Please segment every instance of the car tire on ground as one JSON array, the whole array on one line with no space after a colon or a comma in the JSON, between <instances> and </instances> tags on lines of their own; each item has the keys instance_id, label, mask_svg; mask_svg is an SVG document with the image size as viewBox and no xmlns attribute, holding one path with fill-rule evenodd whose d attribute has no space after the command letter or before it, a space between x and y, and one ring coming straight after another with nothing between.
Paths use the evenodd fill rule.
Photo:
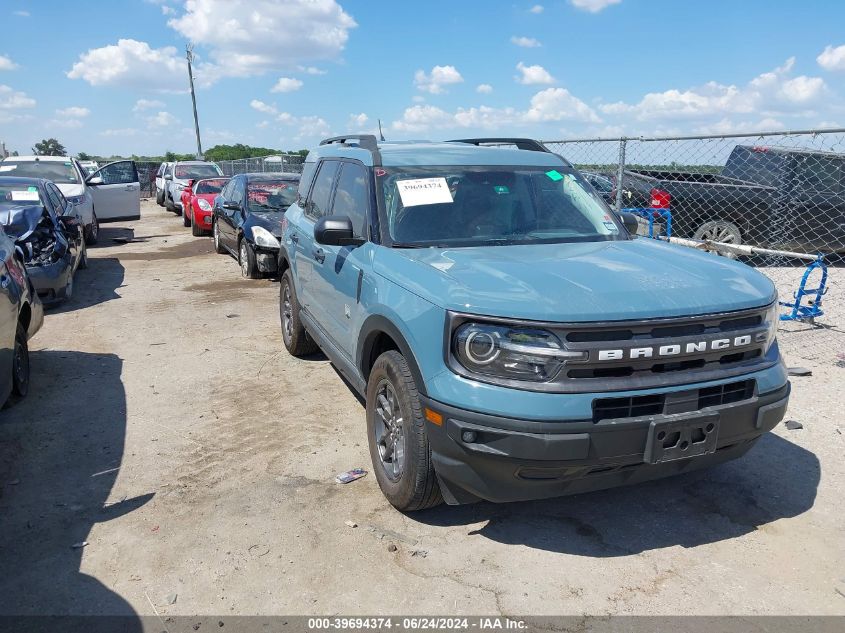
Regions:
<instances>
[{"instance_id":1,"label":"car tire on ground","mask_svg":"<svg viewBox=\"0 0 845 633\"><path fill-rule=\"evenodd\" d=\"M241 237L238 246L238 260L241 271L243 277L249 279L256 279L260 277L258 270L256 258L255 254L245 238Z\"/></svg>"},{"instance_id":2,"label":"car tire on ground","mask_svg":"<svg viewBox=\"0 0 845 633\"><path fill-rule=\"evenodd\" d=\"M199 226L195 219L192 216L191 227L191 231L193 236L198 237L203 236L206 232L201 228Z\"/></svg>"},{"instance_id":3,"label":"car tire on ground","mask_svg":"<svg viewBox=\"0 0 845 633\"><path fill-rule=\"evenodd\" d=\"M183 211L182 215L183 219L183 226L187 228L191 226L191 219L189 214L187 211Z\"/></svg>"},{"instance_id":4,"label":"car tire on ground","mask_svg":"<svg viewBox=\"0 0 845 633\"><path fill-rule=\"evenodd\" d=\"M433 507L442 503L442 497L432 462L431 450L425 426L425 422L416 384L406 360L398 351L391 350L384 353L376 360L369 377L366 394L366 413L368 442L375 476L385 497L398 511L409 512Z\"/></svg>"},{"instance_id":5,"label":"car tire on ground","mask_svg":"<svg viewBox=\"0 0 845 633\"><path fill-rule=\"evenodd\" d=\"M734 223L724 220L708 221L699 226L693 235L693 239L700 240L708 240L736 245L742 244L742 241L740 229ZM738 255L734 253L721 252L710 249L707 250L730 259L735 259Z\"/></svg>"},{"instance_id":6,"label":"car tire on ground","mask_svg":"<svg viewBox=\"0 0 845 633\"><path fill-rule=\"evenodd\" d=\"M26 330L21 323L18 323L14 346L14 350L12 362L12 395L16 398L22 398L26 396L29 390L30 372L30 365Z\"/></svg>"},{"instance_id":7,"label":"car tire on ground","mask_svg":"<svg viewBox=\"0 0 845 633\"><path fill-rule=\"evenodd\" d=\"M164 206L164 194L163 190L157 190L156 193L156 202L158 206Z\"/></svg>"},{"instance_id":8,"label":"car tire on ground","mask_svg":"<svg viewBox=\"0 0 845 633\"><path fill-rule=\"evenodd\" d=\"M87 248L83 239L81 246L82 252L79 262L78 267L80 269L88 269L88 259Z\"/></svg>"},{"instance_id":9,"label":"car tire on ground","mask_svg":"<svg viewBox=\"0 0 845 633\"><path fill-rule=\"evenodd\" d=\"M91 224L86 227L84 231L84 240L87 245L93 245L97 243L99 236L99 222L95 212L93 214L92 220Z\"/></svg>"},{"instance_id":10,"label":"car tire on ground","mask_svg":"<svg viewBox=\"0 0 845 633\"><path fill-rule=\"evenodd\" d=\"M290 270L288 268L282 276L280 283L280 322L282 331L283 343L290 354L297 357L307 356L317 352L318 348L316 344L308 335L300 319L300 307L296 294Z\"/></svg>"},{"instance_id":11,"label":"car tire on ground","mask_svg":"<svg viewBox=\"0 0 845 633\"><path fill-rule=\"evenodd\" d=\"M62 298L64 301L68 301L72 299L73 295L74 287L74 276L72 270L70 274L69 273L67 284L66 284Z\"/></svg>"},{"instance_id":12,"label":"car tire on ground","mask_svg":"<svg viewBox=\"0 0 845 633\"><path fill-rule=\"evenodd\" d=\"M226 249L223 246L220 240L219 229L218 223L215 218L213 221L212 231L214 244L214 249L217 254L222 254L226 253Z\"/></svg>"},{"instance_id":13,"label":"car tire on ground","mask_svg":"<svg viewBox=\"0 0 845 633\"><path fill-rule=\"evenodd\" d=\"M164 207L168 212L177 213L177 209L171 198L170 198L165 191L164 198Z\"/></svg>"}]
</instances>

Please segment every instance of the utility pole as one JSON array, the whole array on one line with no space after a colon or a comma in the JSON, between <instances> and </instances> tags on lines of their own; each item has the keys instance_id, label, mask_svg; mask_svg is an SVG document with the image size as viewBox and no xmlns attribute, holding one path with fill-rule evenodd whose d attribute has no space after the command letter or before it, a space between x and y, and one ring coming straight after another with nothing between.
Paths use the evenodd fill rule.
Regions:
<instances>
[{"instance_id":1,"label":"utility pole","mask_svg":"<svg viewBox=\"0 0 845 633\"><path fill-rule=\"evenodd\" d=\"M197 160L203 160L203 154L201 145L200 132L197 111L192 69L193 56L192 52L193 44L186 44L186 54L188 65L188 70L191 96L193 107L193 113L195 128L197 147L197 152L196 156Z\"/></svg>"}]
</instances>

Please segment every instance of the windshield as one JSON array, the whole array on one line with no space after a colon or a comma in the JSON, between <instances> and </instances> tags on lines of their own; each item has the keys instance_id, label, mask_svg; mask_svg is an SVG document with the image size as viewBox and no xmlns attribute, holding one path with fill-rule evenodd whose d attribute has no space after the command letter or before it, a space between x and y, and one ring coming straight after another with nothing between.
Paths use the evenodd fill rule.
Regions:
<instances>
[{"instance_id":1,"label":"windshield","mask_svg":"<svg viewBox=\"0 0 845 633\"><path fill-rule=\"evenodd\" d=\"M52 181L57 184L79 184L81 180L71 161L60 162L56 161L20 161L5 159L0 164L0 175L7 176L41 178Z\"/></svg>"},{"instance_id":2,"label":"windshield","mask_svg":"<svg viewBox=\"0 0 845 633\"><path fill-rule=\"evenodd\" d=\"M198 179L219 176L223 176L220 170L215 164L191 164L187 165L180 165L175 168L175 178L180 179Z\"/></svg>"},{"instance_id":3,"label":"windshield","mask_svg":"<svg viewBox=\"0 0 845 633\"><path fill-rule=\"evenodd\" d=\"M14 207L22 206L39 205L43 206L38 187L29 185L16 185L0 184L0 206L5 207L16 206Z\"/></svg>"},{"instance_id":4,"label":"windshield","mask_svg":"<svg viewBox=\"0 0 845 633\"><path fill-rule=\"evenodd\" d=\"M481 246L488 245L616 240L625 235L609 209L582 177L571 168L482 166L439 166L376 169L380 192L383 197L382 222L393 244L400 247L447 246Z\"/></svg>"},{"instance_id":5,"label":"windshield","mask_svg":"<svg viewBox=\"0 0 845 633\"><path fill-rule=\"evenodd\" d=\"M285 211L296 199L298 182L286 180L249 180L247 194L250 211Z\"/></svg>"},{"instance_id":6,"label":"windshield","mask_svg":"<svg viewBox=\"0 0 845 633\"><path fill-rule=\"evenodd\" d=\"M225 178L226 179L221 179L203 180L198 182L195 188L195 192L198 194L219 194L229 179Z\"/></svg>"}]
</instances>

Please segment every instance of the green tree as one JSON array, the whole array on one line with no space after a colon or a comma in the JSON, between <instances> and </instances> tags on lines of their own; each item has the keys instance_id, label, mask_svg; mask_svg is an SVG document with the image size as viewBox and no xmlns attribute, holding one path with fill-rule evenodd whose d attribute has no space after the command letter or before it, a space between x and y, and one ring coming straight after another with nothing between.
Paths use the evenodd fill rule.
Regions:
<instances>
[{"instance_id":1,"label":"green tree","mask_svg":"<svg viewBox=\"0 0 845 633\"><path fill-rule=\"evenodd\" d=\"M36 143L32 150L35 155L48 156L67 156L66 148L55 138L49 138Z\"/></svg>"},{"instance_id":2,"label":"green tree","mask_svg":"<svg viewBox=\"0 0 845 633\"><path fill-rule=\"evenodd\" d=\"M174 152L170 151L166 151L164 157L164 162L173 162L176 160L176 156Z\"/></svg>"},{"instance_id":3,"label":"green tree","mask_svg":"<svg viewBox=\"0 0 845 633\"><path fill-rule=\"evenodd\" d=\"M83 161L88 161L92 160L92 156L88 154L85 152L78 152L77 155L78 160Z\"/></svg>"}]
</instances>

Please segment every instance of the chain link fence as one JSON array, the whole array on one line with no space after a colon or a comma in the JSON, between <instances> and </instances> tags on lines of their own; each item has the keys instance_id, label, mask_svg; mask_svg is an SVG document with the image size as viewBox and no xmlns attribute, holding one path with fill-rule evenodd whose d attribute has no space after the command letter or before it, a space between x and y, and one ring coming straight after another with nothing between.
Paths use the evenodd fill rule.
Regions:
<instances>
[{"instance_id":1,"label":"chain link fence","mask_svg":"<svg viewBox=\"0 0 845 633\"><path fill-rule=\"evenodd\" d=\"M655 230L665 235L668 229L666 217L671 217L671 234L678 242L742 260L768 276L777 286L781 301L799 306L782 306L780 342L788 358L837 363L845 359L845 200L845 129L704 136L565 140L544 142L546 146L573 162L612 206L623 209L650 209L640 214L654 218ZM823 284L827 293L820 297L816 291ZM807 293L795 298L802 286Z\"/></svg>"},{"instance_id":2,"label":"chain link fence","mask_svg":"<svg viewBox=\"0 0 845 633\"><path fill-rule=\"evenodd\" d=\"M216 161L227 177L245 173L272 172L301 173L304 161L304 157L298 154L284 154L233 160Z\"/></svg>"}]
</instances>

